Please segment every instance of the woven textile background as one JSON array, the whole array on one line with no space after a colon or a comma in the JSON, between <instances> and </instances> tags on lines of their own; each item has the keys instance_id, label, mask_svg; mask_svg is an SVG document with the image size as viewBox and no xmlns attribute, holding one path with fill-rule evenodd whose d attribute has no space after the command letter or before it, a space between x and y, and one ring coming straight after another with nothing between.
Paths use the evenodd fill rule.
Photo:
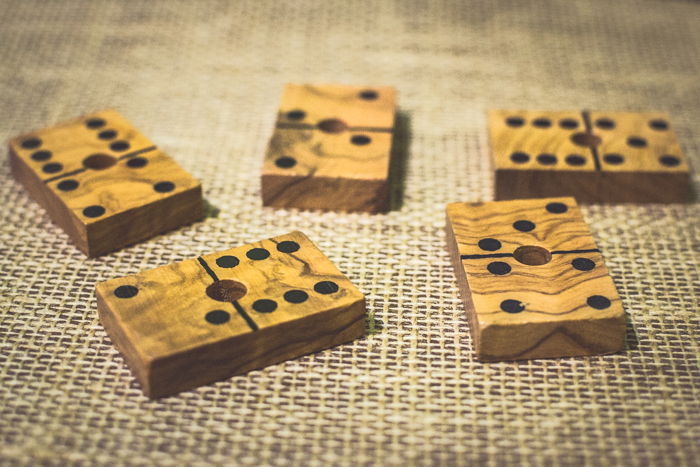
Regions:
<instances>
[{"instance_id":1,"label":"woven textile background","mask_svg":"<svg viewBox=\"0 0 700 467\"><path fill-rule=\"evenodd\" d=\"M628 350L612 356L482 364L474 360L468 326L444 243L444 207L447 202L492 199L493 176L488 151L485 111L489 108L667 110L700 181L700 4L686 1L376 2L347 0L218 2L208 1L152 2L42 1L0 0L0 140L99 109L115 107L203 183L206 198L219 215L98 259L86 259L10 175L6 156L0 162L0 459L10 464L67 463L190 465L233 462L246 465L431 464L691 465L700 463L700 204L584 206L585 213L629 314ZM368 297L368 334L355 342L154 402L145 398L96 318L94 283L294 230L304 230ZM273 127L281 88L284 82L302 82L394 85L400 93L399 145L405 155L403 198L399 208L386 215L354 215L262 209L258 176L265 147Z\"/></svg>"}]
</instances>

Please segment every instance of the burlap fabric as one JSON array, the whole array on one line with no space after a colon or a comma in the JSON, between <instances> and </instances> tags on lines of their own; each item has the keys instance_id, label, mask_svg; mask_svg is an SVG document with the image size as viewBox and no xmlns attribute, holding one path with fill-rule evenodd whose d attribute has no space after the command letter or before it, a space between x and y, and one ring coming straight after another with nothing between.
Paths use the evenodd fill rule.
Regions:
<instances>
[{"instance_id":1,"label":"burlap fabric","mask_svg":"<svg viewBox=\"0 0 700 467\"><path fill-rule=\"evenodd\" d=\"M11 177L6 156L1 162L0 456L7 464L121 464L204 465L214 463L301 465L364 464L698 465L700 453L699 283L699 204L588 206L584 210L629 314L628 350L613 356L483 364L474 360L467 323L444 243L444 205L455 200L491 200L493 177L488 153L485 111L489 108L668 110L694 168L700 170L700 60L700 4L685 1L381 2L330 0L319 2L52 2L0 0L0 140L104 107L115 107L204 183L206 199L221 212L207 220L98 259L86 260ZM367 336L352 343L155 402L145 398L97 320L93 289L96 282L293 230L304 230L368 297ZM335 82L395 85L400 93L400 145L405 152L403 204L388 215L351 215L262 209L258 176L262 155L273 125L281 88L284 82Z\"/></svg>"}]
</instances>

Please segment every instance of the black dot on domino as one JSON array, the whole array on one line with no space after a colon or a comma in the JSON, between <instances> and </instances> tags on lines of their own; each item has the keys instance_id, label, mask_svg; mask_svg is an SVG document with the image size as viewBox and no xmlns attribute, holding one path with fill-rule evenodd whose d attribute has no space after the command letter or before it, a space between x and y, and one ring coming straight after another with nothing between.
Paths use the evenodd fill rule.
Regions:
<instances>
[{"instance_id":1,"label":"black dot on domino","mask_svg":"<svg viewBox=\"0 0 700 467\"><path fill-rule=\"evenodd\" d=\"M52 155L51 151L45 150L40 150L35 152L30 156L32 160L40 162L45 161L51 158L53 156Z\"/></svg>"},{"instance_id":2,"label":"black dot on domino","mask_svg":"<svg viewBox=\"0 0 700 467\"><path fill-rule=\"evenodd\" d=\"M367 89L369 90L364 90L360 92L358 96L362 99L367 100L375 100L378 98L378 94L376 91Z\"/></svg>"},{"instance_id":3,"label":"black dot on domino","mask_svg":"<svg viewBox=\"0 0 700 467\"><path fill-rule=\"evenodd\" d=\"M74 190L79 186L79 182L73 179L62 180L59 184L58 182L57 188L62 191L70 191Z\"/></svg>"},{"instance_id":4,"label":"black dot on domino","mask_svg":"<svg viewBox=\"0 0 700 467\"><path fill-rule=\"evenodd\" d=\"M82 212L85 217L94 218L102 216L105 212L105 208L99 205L91 205L93 206L86 207Z\"/></svg>"},{"instance_id":5,"label":"black dot on domino","mask_svg":"<svg viewBox=\"0 0 700 467\"><path fill-rule=\"evenodd\" d=\"M138 294L138 288L134 286L128 285L123 285L118 287L114 290L114 294L117 298L126 299L134 297Z\"/></svg>"},{"instance_id":6,"label":"black dot on domino","mask_svg":"<svg viewBox=\"0 0 700 467\"><path fill-rule=\"evenodd\" d=\"M106 125L106 121L104 119L100 118L92 118L87 120L85 124L86 124L87 128L92 129L97 129L102 127Z\"/></svg>"},{"instance_id":7,"label":"black dot on domino","mask_svg":"<svg viewBox=\"0 0 700 467\"><path fill-rule=\"evenodd\" d=\"M522 164L527 162L530 160L530 156L526 153L522 152L513 152L510 157L511 161L515 163Z\"/></svg>"},{"instance_id":8,"label":"black dot on domino","mask_svg":"<svg viewBox=\"0 0 700 467\"><path fill-rule=\"evenodd\" d=\"M517 230L523 232L527 232L531 231L535 229L535 225L533 222L525 220L519 220L513 223L513 227Z\"/></svg>"},{"instance_id":9,"label":"black dot on domino","mask_svg":"<svg viewBox=\"0 0 700 467\"><path fill-rule=\"evenodd\" d=\"M102 132L98 133L98 138L104 140L109 140L113 139L117 136L117 132L116 131L112 129L107 129L109 130L100 131Z\"/></svg>"},{"instance_id":10,"label":"black dot on domino","mask_svg":"<svg viewBox=\"0 0 700 467\"><path fill-rule=\"evenodd\" d=\"M162 193L166 193L174 190L175 186L172 182L166 181L162 182L159 182L153 185L154 190L157 192Z\"/></svg>"},{"instance_id":11,"label":"black dot on domino","mask_svg":"<svg viewBox=\"0 0 700 467\"><path fill-rule=\"evenodd\" d=\"M274 300L266 299L261 299L253 302L252 308L256 311L262 313L269 313L273 312L277 308L277 304Z\"/></svg>"},{"instance_id":12,"label":"black dot on domino","mask_svg":"<svg viewBox=\"0 0 700 467\"><path fill-rule=\"evenodd\" d=\"M566 163L571 166L580 166L584 165L586 161L585 157L582 156L578 154L569 154L565 159Z\"/></svg>"},{"instance_id":13,"label":"black dot on domino","mask_svg":"<svg viewBox=\"0 0 700 467\"><path fill-rule=\"evenodd\" d=\"M299 250L300 249L300 245L296 242L292 241L283 241L279 243L278 243L276 249L277 247L277 250L283 253L293 253Z\"/></svg>"},{"instance_id":14,"label":"black dot on domino","mask_svg":"<svg viewBox=\"0 0 700 467\"><path fill-rule=\"evenodd\" d=\"M30 138L26 139L21 142L21 146L25 149L33 149L37 148L42 145L42 140L38 138Z\"/></svg>"},{"instance_id":15,"label":"black dot on domino","mask_svg":"<svg viewBox=\"0 0 700 467\"><path fill-rule=\"evenodd\" d=\"M506 118L506 125L510 127L516 128L521 127L525 124L525 120L523 118L519 117L510 117Z\"/></svg>"},{"instance_id":16,"label":"black dot on domino","mask_svg":"<svg viewBox=\"0 0 700 467\"><path fill-rule=\"evenodd\" d=\"M501 242L495 239L491 238L483 238L478 243L479 248L486 251L495 251L501 248Z\"/></svg>"},{"instance_id":17,"label":"black dot on domino","mask_svg":"<svg viewBox=\"0 0 700 467\"><path fill-rule=\"evenodd\" d=\"M232 268L238 265L239 261L237 257L230 255L226 255L220 257L216 259L216 263L219 267L226 268Z\"/></svg>"},{"instance_id":18,"label":"black dot on domino","mask_svg":"<svg viewBox=\"0 0 700 467\"><path fill-rule=\"evenodd\" d=\"M665 166L668 167L675 167L679 165L680 165L680 159L674 156L668 155L664 155L659 158L660 163Z\"/></svg>"},{"instance_id":19,"label":"black dot on domino","mask_svg":"<svg viewBox=\"0 0 700 467\"><path fill-rule=\"evenodd\" d=\"M638 148L642 148L647 146L647 142L644 138L636 136L632 136L627 139L627 144L632 147Z\"/></svg>"},{"instance_id":20,"label":"black dot on domino","mask_svg":"<svg viewBox=\"0 0 700 467\"><path fill-rule=\"evenodd\" d=\"M653 129L659 131L664 131L668 129L669 127L669 123L662 119L654 119L649 122L649 126Z\"/></svg>"},{"instance_id":21,"label":"black dot on domino","mask_svg":"<svg viewBox=\"0 0 700 467\"><path fill-rule=\"evenodd\" d=\"M319 281L314 286L314 290L318 293L326 295L336 293L339 289L338 285L334 282L330 281Z\"/></svg>"},{"instance_id":22,"label":"black dot on domino","mask_svg":"<svg viewBox=\"0 0 700 467\"><path fill-rule=\"evenodd\" d=\"M351 143L355 145L366 145L370 143L372 139L368 136L364 135L355 135L351 137Z\"/></svg>"},{"instance_id":23,"label":"black dot on domino","mask_svg":"<svg viewBox=\"0 0 700 467\"><path fill-rule=\"evenodd\" d=\"M205 316L205 320L210 323L217 325L227 323L230 319L230 314L223 310L214 310L209 312Z\"/></svg>"},{"instance_id":24,"label":"black dot on domino","mask_svg":"<svg viewBox=\"0 0 700 467\"><path fill-rule=\"evenodd\" d=\"M49 174L54 173L60 172L63 168L62 164L58 163L47 163L42 167L42 171Z\"/></svg>"},{"instance_id":25,"label":"black dot on domino","mask_svg":"<svg viewBox=\"0 0 700 467\"><path fill-rule=\"evenodd\" d=\"M545 165L552 165L556 164L557 160L556 156L552 154L545 153L537 155L537 160L540 164Z\"/></svg>"},{"instance_id":26,"label":"black dot on domino","mask_svg":"<svg viewBox=\"0 0 700 467\"><path fill-rule=\"evenodd\" d=\"M534 120L533 121L532 123L534 127L541 128L548 128L550 127L552 123L550 119L542 117L543 118L538 118Z\"/></svg>"},{"instance_id":27,"label":"black dot on domino","mask_svg":"<svg viewBox=\"0 0 700 467\"><path fill-rule=\"evenodd\" d=\"M556 214L560 214L565 212L569 209L568 208L564 203L556 202L551 202L553 203L548 203L545 208L548 212Z\"/></svg>"},{"instance_id":28,"label":"black dot on domino","mask_svg":"<svg viewBox=\"0 0 700 467\"><path fill-rule=\"evenodd\" d=\"M275 163L278 167L283 168L290 168L295 166L297 162L296 161L293 157L285 156L283 156L276 159Z\"/></svg>"},{"instance_id":29,"label":"black dot on domino","mask_svg":"<svg viewBox=\"0 0 700 467\"><path fill-rule=\"evenodd\" d=\"M286 114L286 117L290 120L296 120L294 121L302 120L306 117L306 113L302 110L297 109L291 111Z\"/></svg>"},{"instance_id":30,"label":"black dot on domino","mask_svg":"<svg viewBox=\"0 0 700 467\"><path fill-rule=\"evenodd\" d=\"M141 168L147 165L148 164L148 160L142 157L134 157L127 160L126 165L131 168Z\"/></svg>"},{"instance_id":31,"label":"black dot on domino","mask_svg":"<svg viewBox=\"0 0 700 467\"><path fill-rule=\"evenodd\" d=\"M256 260L263 260L269 257L270 255L269 251L263 248L253 248L246 253L246 255L249 259Z\"/></svg>"},{"instance_id":32,"label":"black dot on domino","mask_svg":"<svg viewBox=\"0 0 700 467\"><path fill-rule=\"evenodd\" d=\"M302 303L308 299L308 294L301 290L291 290L286 292L283 296L286 301L290 303L299 304L297 303Z\"/></svg>"},{"instance_id":33,"label":"black dot on domino","mask_svg":"<svg viewBox=\"0 0 700 467\"><path fill-rule=\"evenodd\" d=\"M508 299L501 302L500 307L502 311L509 313L517 313L522 312L525 308L524 304L517 300Z\"/></svg>"},{"instance_id":34,"label":"black dot on domino","mask_svg":"<svg viewBox=\"0 0 700 467\"><path fill-rule=\"evenodd\" d=\"M611 304L609 299L603 296L599 295L595 295L588 297L587 302L588 306L600 310L608 308Z\"/></svg>"},{"instance_id":35,"label":"black dot on domino","mask_svg":"<svg viewBox=\"0 0 700 467\"><path fill-rule=\"evenodd\" d=\"M559 121L559 126L564 129L574 129L578 128L579 124L577 120L568 118Z\"/></svg>"},{"instance_id":36,"label":"black dot on domino","mask_svg":"<svg viewBox=\"0 0 700 467\"><path fill-rule=\"evenodd\" d=\"M495 261L488 264L487 268L489 272L495 275L503 275L508 274L511 270L511 266L504 262L499 261Z\"/></svg>"},{"instance_id":37,"label":"black dot on domino","mask_svg":"<svg viewBox=\"0 0 700 467\"><path fill-rule=\"evenodd\" d=\"M121 140L114 142L110 144L110 149L116 152L120 152L128 150L130 148L130 144L127 141Z\"/></svg>"},{"instance_id":38,"label":"black dot on domino","mask_svg":"<svg viewBox=\"0 0 700 467\"><path fill-rule=\"evenodd\" d=\"M619 165L623 163L624 162L624 158L622 155L614 153L610 153L612 154L605 154L603 158L604 161L609 164L614 165Z\"/></svg>"},{"instance_id":39,"label":"black dot on domino","mask_svg":"<svg viewBox=\"0 0 700 467\"><path fill-rule=\"evenodd\" d=\"M574 268L581 271L589 271L595 268L595 264L592 260L585 258L575 258L571 263Z\"/></svg>"},{"instance_id":40,"label":"black dot on domino","mask_svg":"<svg viewBox=\"0 0 700 467\"><path fill-rule=\"evenodd\" d=\"M615 122L612 120L608 118L600 118L595 121L595 126L600 129L609 130L615 128Z\"/></svg>"}]
</instances>

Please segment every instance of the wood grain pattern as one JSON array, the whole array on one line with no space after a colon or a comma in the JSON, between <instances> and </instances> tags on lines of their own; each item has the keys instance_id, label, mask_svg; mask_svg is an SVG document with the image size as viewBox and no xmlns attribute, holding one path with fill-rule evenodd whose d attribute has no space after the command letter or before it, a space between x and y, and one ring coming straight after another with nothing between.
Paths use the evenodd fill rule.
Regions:
<instances>
[{"instance_id":1,"label":"wood grain pattern","mask_svg":"<svg viewBox=\"0 0 700 467\"><path fill-rule=\"evenodd\" d=\"M98 256L202 218L202 197L200 184L114 110L106 110L16 138L10 142L10 160L13 173L37 202L45 208L53 221L64 229L81 251L91 257Z\"/></svg>"},{"instance_id":2,"label":"wood grain pattern","mask_svg":"<svg viewBox=\"0 0 700 467\"><path fill-rule=\"evenodd\" d=\"M97 284L96 291L100 319L115 345L122 353L147 395L153 398L169 395L350 341L363 335L365 327L365 301L363 295L302 232L293 233Z\"/></svg>"},{"instance_id":3,"label":"wood grain pattern","mask_svg":"<svg viewBox=\"0 0 700 467\"><path fill-rule=\"evenodd\" d=\"M620 299L600 253L573 198L552 198L481 203L454 203L447 206L447 241L462 297L467 310L476 353L481 360L512 360L611 353L623 349L625 334L625 316Z\"/></svg>"},{"instance_id":4,"label":"wood grain pattern","mask_svg":"<svg viewBox=\"0 0 700 467\"><path fill-rule=\"evenodd\" d=\"M579 202L602 203L630 202L641 203L680 203L690 200L690 181L688 164L672 128L668 114L659 112L607 112L492 110L488 116L491 151L495 170L495 197L500 200L533 197L574 196Z\"/></svg>"},{"instance_id":5,"label":"wood grain pattern","mask_svg":"<svg viewBox=\"0 0 700 467\"><path fill-rule=\"evenodd\" d=\"M283 208L317 209L353 212L385 212L390 208L389 173L395 114L395 90L389 87L369 87L330 85L317 86L289 84L284 89L275 130L267 149L261 177L263 205Z\"/></svg>"}]
</instances>

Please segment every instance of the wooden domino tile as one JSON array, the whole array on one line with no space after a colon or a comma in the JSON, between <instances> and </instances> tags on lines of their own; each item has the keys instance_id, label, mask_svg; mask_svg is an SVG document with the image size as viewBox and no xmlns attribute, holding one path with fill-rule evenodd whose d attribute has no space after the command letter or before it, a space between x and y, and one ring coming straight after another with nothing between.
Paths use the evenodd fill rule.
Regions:
<instances>
[{"instance_id":1,"label":"wooden domino tile","mask_svg":"<svg viewBox=\"0 0 700 467\"><path fill-rule=\"evenodd\" d=\"M624 346L626 321L621 301L601 255L573 197L473 203L454 203L447 206L447 229L448 245L463 300L467 310L476 354L482 360L512 360L602 354L620 351Z\"/></svg>"},{"instance_id":2,"label":"wooden domino tile","mask_svg":"<svg viewBox=\"0 0 700 467\"><path fill-rule=\"evenodd\" d=\"M365 300L363 295L302 232L292 233L240 247L161 267L138 274L98 283L96 291L100 319L115 345L122 353L147 395L153 398L169 395L350 341L363 335L365 327Z\"/></svg>"},{"instance_id":3,"label":"wooden domino tile","mask_svg":"<svg viewBox=\"0 0 700 467\"><path fill-rule=\"evenodd\" d=\"M262 196L264 205L283 208L315 209L374 213L388 211L390 200L389 173L395 115L395 90L389 87L366 87L335 85L322 85L318 86L287 84L284 90L275 130L268 146L262 171Z\"/></svg>"},{"instance_id":4,"label":"wooden domino tile","mask_svg":"<svg viewBox=\"0 0 700 467\"><path fill-rule=\"evenodd\" d=\"M631 202L636 203L679 203L688 201L690 197L689 167L667 114L655 112L594 112L562 111L556 112L534 111L494 110L489 113L490 146L495 170L495 199L500 200L534 197L573 196L580 202L599 203Z\"/></svg>"},{"instance_id":5,"label":"wooden domino tile","mask_svg":"<svg viewBox=\"0 0 700 467\"><path fill-rule=\"evenodd\" d=\"M13 174L39 204L45 208L53 221L67 233L80 250L92 258L202 218L202 197L200 184L114 110L107 110L13 139L10 143L10 160Z\"/></svg>"}]
</instances>

